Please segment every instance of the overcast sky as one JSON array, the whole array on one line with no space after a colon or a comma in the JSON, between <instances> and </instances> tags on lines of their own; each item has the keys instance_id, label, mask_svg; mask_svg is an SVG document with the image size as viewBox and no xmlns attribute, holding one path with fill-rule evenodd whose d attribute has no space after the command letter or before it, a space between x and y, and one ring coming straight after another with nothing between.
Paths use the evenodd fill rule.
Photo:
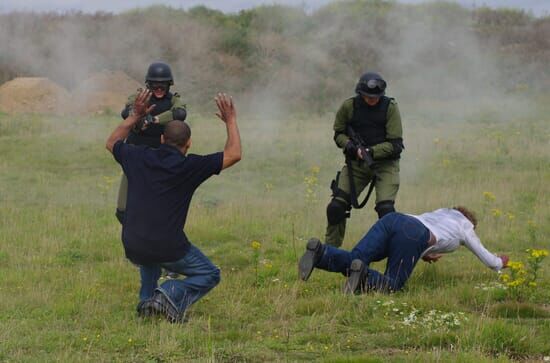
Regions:
<instances>
[{"instance_id":1,"label":"overcast sky","mask_svg":"<svg viewBox=\"0 0 550 363\"><path fill-rule=\"evenodd\" d=\"M155 4L164 4L179 8L188 8L198 5L202 5L228 12L233 12L263 4L272 4L276 3L303 7L307 10L313 10L331 1L332 0L166 0L162 1L154 0L0 0L0 12L7 12L15 10L32 11L61 11L78 10L86 12L94 12L98 11L117 12L136 7L144 7ZM481 6L521 8L532 12L536 15L550 15L550 0L454 0L466 6ZM415 3L425 0L399 0L400 2Z\"/></svg>"}]
</instances>

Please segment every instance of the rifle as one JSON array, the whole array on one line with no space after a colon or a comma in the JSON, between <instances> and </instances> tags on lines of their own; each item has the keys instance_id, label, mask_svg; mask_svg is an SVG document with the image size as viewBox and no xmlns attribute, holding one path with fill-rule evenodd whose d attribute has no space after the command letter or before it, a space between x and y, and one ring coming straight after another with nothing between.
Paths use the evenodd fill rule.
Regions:
<instances>
[{"instance_id":1,"label":"rifle","mask_svg":"<svg viewBox=\"0 0 550 363\"><path fill-rule=\"evenodd\" d=\"M356 133L350 125L347 125L346 132L350 139L355 145L360 152L363 158L358 160L361 163L366 163L368 167L372 170L373 176L369 184L369 188L366 196L364 200L360 203L358 201L358 196L356 192L355 184L353 179L353 175L351 162L350 157L346 156L346 163L348 168L348 172L350 191L351 203L354 208L359 209L363 208L366 204L374 188L375 183L377 176L373 168L372 167L375 163L370 152L367 151L367 147L365 143L362 139L359 134Z\"/></svg>"},{"instance_id":2,"label":"rifle","mask_svg":"<svg viewBox=\"0 0 550 363\"><path fill-rule=\"evenodd\" d=\"M347 127L347 134L352 142L353 142L363 157L360 161L360 163L366 162L367 166L372 169L373 164L374 166L374 161L371 154L367 149L368 149L365 143L358 133L356 133L349 124Z\"/></svg>"}]
</instances>

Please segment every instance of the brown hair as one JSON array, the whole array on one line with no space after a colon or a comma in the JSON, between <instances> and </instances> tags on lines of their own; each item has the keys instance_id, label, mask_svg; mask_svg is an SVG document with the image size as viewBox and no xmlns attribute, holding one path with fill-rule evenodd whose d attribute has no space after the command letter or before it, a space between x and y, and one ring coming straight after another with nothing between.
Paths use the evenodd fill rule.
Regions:
<instances>
[{"instance_id":1,"label":"brown hair","mask_svg":"<svg viewBox=\"0 0 550 363\"><path fill-rule=\"evenodd\" d=\"M190 128L188 124L182 121L174 120L167 123L165 127L163 135L164 137L164 142L169 145L180 147L185 146L191 136L191 132Z\"/></svg>"},{"instance_id":2,"label":"brown hair","mask_svg":"<svg viewBox=\"0 0 550 363\"><path fill-rule=\"evenodd\" d=\"M461 206L457 206L455 207L452 208L462 213L473 225L475 230L477 224L477 219L474 213L465 207Z\"/></svg>"}]
</instances>

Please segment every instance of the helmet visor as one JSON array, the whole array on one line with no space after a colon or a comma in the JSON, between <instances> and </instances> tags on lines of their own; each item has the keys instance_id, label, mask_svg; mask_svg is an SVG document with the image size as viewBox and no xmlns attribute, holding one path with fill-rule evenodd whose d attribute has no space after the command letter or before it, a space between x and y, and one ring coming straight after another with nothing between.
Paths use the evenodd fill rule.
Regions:
<instances>
[{"instance_id":1,"label":"helmet visor","mask_svg":"<svg viewBox=\"0 0 550 363\"><path fill-rule=\"evenodd\" d=\"M365 82L367 90L371 90L375 92L378 91L384 92L386 88L386 83L384 80L378 79L371 79Z\"/></svg>"},{"instance_id":2,"label":"helmet visor","mask_svg":"<svg viewBox=\"0 0 550 363\"><path fill-rule=\"evenodd\" d=\"M360 80L356 87L356 93L363 96L374 97L380 97L384 95L386 87L386 83L383 79L374 78L376 79Z\"/></svg>"},{"instance_id":3,"label":"helmet visor","mask_svg":"<svg viewBox=\"0 0 550 363\"><path fill-rule=\"evenodd\" d=\"M167 82L148 82L147 85L148 89L149 89L152 91L157 91L155 90L163 91L167 91L169 87L169 83Z\"/></svg>"}]
</instances>

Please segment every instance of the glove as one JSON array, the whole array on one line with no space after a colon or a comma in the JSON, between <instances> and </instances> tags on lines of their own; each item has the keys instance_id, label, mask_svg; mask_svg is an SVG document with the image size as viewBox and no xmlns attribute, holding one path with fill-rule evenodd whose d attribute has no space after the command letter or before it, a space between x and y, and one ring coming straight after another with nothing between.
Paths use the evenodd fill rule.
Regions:
<instances>
[{"instance_id":1,"label":"glove","mask_svg":"<svg viewBox=\"0 0 550 363\"><path fill-rule=\"evenodd\" d=\"M352 159L356 159L357 157L357 148L354 142L350 140L349 139L344 148L344 154L348 157Z\"/></svg>"}]
</instances>

